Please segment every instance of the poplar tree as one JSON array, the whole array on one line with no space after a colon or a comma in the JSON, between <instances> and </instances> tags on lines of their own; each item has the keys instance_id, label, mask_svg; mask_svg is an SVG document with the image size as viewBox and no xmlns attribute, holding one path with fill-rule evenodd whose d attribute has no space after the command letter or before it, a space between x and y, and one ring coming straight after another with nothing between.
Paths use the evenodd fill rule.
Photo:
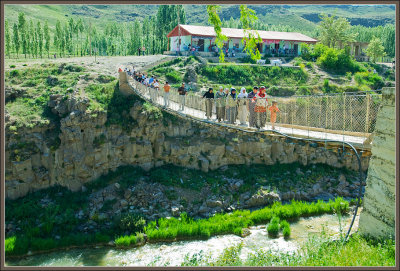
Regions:
<instances>
[{"instance_id":1,"label":"poplar tree","mask_svg":"<svg viewBox=\"0 0 400 271\"><path fill-rule=\"evenodd\" d=\"M80 45L80 51L81 57L83 53L82 46L82 36L81 36L84 31L84 24L81 18L80 17L77 23L77 26L78 34L81 34L79 35Z\"/></svg>"},{"instance_id":2,"label":"poplar tree","mask_svg":"<svg viewBox=\"0 0 400 271\"><path fill-rule=\"evenodd\" d=\"M34 45L35 38L34 36L35 34L32 20L29 21L29 26L27 30L28 30L26 34L27 48L27 54L28 52L33 59L34 56L34 49L35 43Z\"/></svg>"},{"instance_id":3,"label":"poplar tree","mask_svg":"<svg viewBox=\"0 0 400 271\"><path fill-rule=\"evenodd\" d=\"M9 24L8 20L5 20L5 52L7 56L8 54L8 58L10 58L11 42L10 32L9 28Z\"/></svg>"},{"instance_id":4,"label":"poplar tree","mask_svg":"<svg viewBox=\"0 0 400 271\"><path fill-rule=\"evenodd\" d=\"M43 34L44 34L45 43L44 47L48 54L48 58L49 58L50 42L50 37L48 25L47 19L45 22Z\"/></svg>"},{"instance_id":5,"label":"poplar tree","mask_svg":"<svg viewBox=\"0 0 400 271\"><path fill-rule=\"evenodd\" d=\"M13 31L13 38L15 51L17 55L17 59L18 58L18 54L20 46L19 35L18 29L18 25L15 23L14 22Z\"/></svg>"},{"instance_id":6,"label":"poplar tree","mask_svg":"<svg viewBox=\"0 0 400 271\"><path fill-rule=\"evenodd\" d=\"M42 28L40 22L38 22L37 25L37 31L36 31L38 39L38 49L40 56L40 58L43 58L43 33Z\"/></svg>"},{"instance_id":7,"label":"poplar tree","mask_svg":"<svg viewBox=\"0 0 400 271\"><path fill-rule=\"evenodd\" d=\"M23 54L25 54L25 58L26 58L27 50L27 45L26 28L26 21L24 13L20 12L18 16L18 31L20 35L21 42L22 44Z\"/></svg>"}]
</instances>

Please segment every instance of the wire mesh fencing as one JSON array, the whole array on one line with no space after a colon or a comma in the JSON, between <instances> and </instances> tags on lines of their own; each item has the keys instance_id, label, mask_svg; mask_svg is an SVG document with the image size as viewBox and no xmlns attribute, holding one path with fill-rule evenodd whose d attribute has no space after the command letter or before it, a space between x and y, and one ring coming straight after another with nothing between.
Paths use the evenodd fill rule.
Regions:
<instances>
[{"instance_id":1,"label":"wire mesh fencing","mask_svg":"<svg viewBox=\"0 0 400 271\"><path fill-rule=\"evenodd\" d=\"M266 98L239 98L233 99L230 94L224 98L206 99L193 92L189 92L185 95L180 95L176 89L171 88L167 95L162 88L156 89L145 85L129 77L129 83L134 90L150 101L161 106L201 119L205 119L216 122L241 127L264 129L269 129L273 128L288 134L339 140L361 143L374 131L377 115L382 99L381 94L355 93L348 93L325 95L278 97L267 96ZM276 102L276 108L271 106L273 101Z\"/></svg>"}]
</instances>

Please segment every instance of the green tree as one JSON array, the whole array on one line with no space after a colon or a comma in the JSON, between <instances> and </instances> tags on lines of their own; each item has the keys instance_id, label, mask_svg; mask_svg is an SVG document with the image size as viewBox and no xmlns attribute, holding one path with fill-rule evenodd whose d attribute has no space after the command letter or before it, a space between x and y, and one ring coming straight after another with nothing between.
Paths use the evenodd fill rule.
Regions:
<instances>
[{"instance_id":1,"label":"green tree","mask_svg":"<svg viewBox=\"0 0 400 271\"><path fill-rule=\"evenodd\" d=\"M377 59L386 55L386 53L382 44L382 42L379 38L375 37L373 37L373 38L370 42L367 48L366 53L370 58L371 62L376 62Z\"/></svg>"},{"instance_id":2,"label":"green tree","mask_svg":"<svg viewBox=\"0 0 400 271\"><path fill-rule=\"evenodd\" d=\"M50 42L50 36L49 32L48 23L46 19L43 32L45 41L44 47L48 54L48 58L49 58Z\"/></svg>"},{"instance_id":3,"label":"green tree","mask_svg":"<svg viewBox=\"0 0 400 271\"><path fill-rule=\"evenodd\" d=\"M25 56L26 59L27 49L27 39L26 30L27 26L26 23L25 14L21 12L18 16L18 31L20 35L20 37L23 53Z\"/></svg>"},{"instance_id":4,"label":"green tree","mask_svg":"<svg viewBox=\"0 0 400 271\"><path fill-rule=\"evenodd\" d=\"M81 36L84 31L85 27L84 29L84 23L82 19L80 18L79 17L77 24L77 28L79 33L80 47L80 53L82 57L83 52L82 45L83 45L82 42L82 36Z\"/></svg>"},{"instance_id":5,"label":"green tree","mask_svg":"<svg viewBox=\"0 0 400 271\"><path fill-rule=\"evenodd\" d=\"M214 30L216 34L216 38L215 42L220 51L219 58L219 62L221 63L225 62L224 55L225 54L221 51L224 45L224 41L228 41L226 36L222 34L222 28L221 30L222 23L218 14L221 8L220 6L216 5L207 5L208 21L210 24L214 26Z\"/></svg>"},{"instance_id":6,"label":"green tree","mask_svg":"<svg viewBox=\"0 0 400 271\"><path fill-rule=\"evenodd\" d=\"M20 47L20 42L19 37L18 26L15 22L13 28L13 38L15 51L17 55L17 59L18 57L18 55Z\"/></svg>"},{"instance_id":7,"label":"green tree","mask_svg":"<svg viewBox=\"0 0 400 271\"><path fill-rule=\"evenodd\" d=\"M349 30L351 26L350 25L346 18L336 18L335 14L331 16L324 14L320 15L321 22L318 26L319 33L319 37L322 43L332 48L334 47L341 48L345 47L349 42L355 41L357 34L355 33L351 33Z\"/></svg>"},{"instance_id":8,"label":"green tree","mask_svg":"<svg viewBox=\"0 0 400 271\"><path fill-rule=\"evenodd\" d=\"M39 21L38 20L36 29L38 40L38 49L40 56L40 58L43 58L43 33L41 25Z\"/></svg>"},{"instance_id":9,"label":"green tree","mask_svg":"<svg viewBox=\"0 0 400 271\"><path fill-rule=\"evenodd\" d=\"M247 53L253 60L257 60L261 58L261 55L257 47L258 44L263 42L256 30L253 30L254 26L258 19L256 15L254 10L250 9L245 5L240 5L240 11L241 15L240 19L245 34L243 39L241 40L244 45L244 49Z\"/></svg>"},{"instance_id":10,"label":"green tree","mask_svg":"<svg viewBox=\"0 0 400 271\"><path fill-rule=\"evenodd\" d=\"M5 20L5 50L6 56L7 54L10 59L11 43L11 39L10 35L9 24L8 20Z\"/></svg>"}]
</instances>

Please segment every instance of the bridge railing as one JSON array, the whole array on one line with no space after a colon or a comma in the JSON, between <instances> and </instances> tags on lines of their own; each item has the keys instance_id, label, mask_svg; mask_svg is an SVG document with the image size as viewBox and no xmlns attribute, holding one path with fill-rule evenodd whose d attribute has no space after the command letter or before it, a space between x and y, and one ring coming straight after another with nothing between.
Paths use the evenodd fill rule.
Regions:
<instances>
[{"instance_id":1,"label":"bridge railing","mask_svg":"<svg viewBox=\"0 0 400 271\"><path fill-rule=\"evenodd\" d=\"M269 105L271 105L272 101L276 101L280 111L276 116L276 121L275 126L309 131L316 131L335 134L362 137L365 139L374 131L377 115L381 102L382 97L381 94L358 93L341 93L343 94L278 97L267 96ZM184 113L201 118L206 118L206 99L190 91L185 98L185 108ZM161 85L160 90L156 90L130 78L129 83L138 91L153 102L164 105L164 92ZM179 95L176 89L171 88L169 96L170 103L169 108L178 111L180 110L180 102ZM212 99L208 101L211 107L213 121L217 117L216 112L216 104L221 101L216 99ZM239 105L244 104L259 103L260 101L249 99L239 99ZM247 107L246 118L247 125L252 121L251 117L257 117L257 114L249 114ZM271 113L266 108L266 125L270 125L271 117ZM235 124L239 125L239 117L236 112ZM227 107L225 107L225 116L228 112ZM236 111L240 108L236 105Z\"/></svg>"}]
</instances>

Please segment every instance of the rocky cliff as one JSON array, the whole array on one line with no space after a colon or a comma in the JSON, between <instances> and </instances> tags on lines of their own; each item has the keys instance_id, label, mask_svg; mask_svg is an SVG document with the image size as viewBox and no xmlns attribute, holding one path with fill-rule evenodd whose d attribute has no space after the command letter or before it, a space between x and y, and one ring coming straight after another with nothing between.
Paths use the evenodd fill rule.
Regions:
<instances>
[{"instance_id":1,"label":"rocky cliff","mask_svg":"<svg viewBox=\"0 0 400 271\"><path fill-rule=\"evenodd\" d=\"M6 122L6 197L12 199L24 196L30 191L48 187L57 184L65 186L74 191L79 190L86 183L122 165L137 165L146 170L166 164L172 164L206 171L232 164L267 164L299 162L304 165L318 163L357 170L357 162L354 156L332 151L314 143L295 142L279 136L257 133L252 134L200 122L193 121L163 112L156 108L149 110L139 98L130 109L129 115L134 121L129 129L120 125L106 125L108 116L107 112L87 113L87 101L71 95L65 98L52 94L48 106L57 117L50 125L25 128L15 131L10 124ZM363 170L368 168L369 157L363 157ZM120 85L123 91L127 85ZM128 118L126 114L120 118Z\"/></svg>"},{"instance_id":2,"label":"rocky cliff","mask_svg":"<svg viewBox=\"0 0 400 271\"><path fill-rule=\"evenodd\" d=\"M385 238L389 237L394 238L395 234L395 184L396 180L395 147L396 140L395 103L395 88L388 88L383 91L383 105L378 115L376 127L373 137L372 154L369 171L368 171L367 182L363 204L363 210L360 215L359 229L362 234L371 236L377 238L381 237Z\"/></svg>"}]
</instances>

